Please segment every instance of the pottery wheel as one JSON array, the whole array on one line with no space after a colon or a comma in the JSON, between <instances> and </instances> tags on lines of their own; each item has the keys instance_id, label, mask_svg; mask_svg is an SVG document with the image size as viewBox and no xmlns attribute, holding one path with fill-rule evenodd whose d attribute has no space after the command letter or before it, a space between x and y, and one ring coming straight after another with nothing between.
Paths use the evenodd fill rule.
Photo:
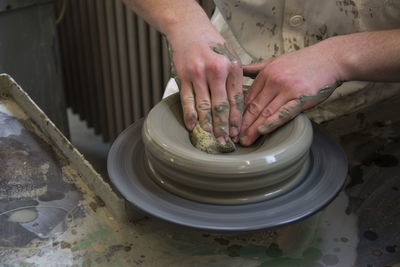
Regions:
<instances>
[{"instance_id":1,"label":"pottery wheel","mask_svg":"<svg viewBox=\"0 0 400 267\"><path fill-rule=\"evenodd\" d=\"M287 192L298 184L307 171L309 164L309 149L311 145L313 134L311 123L306 116L302 114L272 133L261 137L249 147L237 146L234 152L214 154L210 154L195 148L184 125L179 94L175 94L164 99L151 110L144 123L141 137L145 147L145 158L146 167L150 170L151 176L156 183L166 190L186 199L212 204L231 205L251 203L271 199Z\"/></svg>"},{"instance_id":2,"label":"pottery wheel","mask_svg":"<svg viewBox=\"0 0 400 267\"><path fill-rule=\"evenodd\" d=\"M151 215L173 223L198 229L225 232L254 231L284 225L301 219L313 214L331 202L343 186L347 172L347 163L345 154L338 143L317 124L313 124L313 139L309 152L307 168L301 178L293 188L283 194L267 200L250 203L231 205L212 204L191 200L181 197L166 190L156 183L152 173L146 165L145 150L141 133L144 119L138 121L121 133L112 146L108 156L108 170L111 181L125 198L136 207Z\"/></svg>"}]
</instances>

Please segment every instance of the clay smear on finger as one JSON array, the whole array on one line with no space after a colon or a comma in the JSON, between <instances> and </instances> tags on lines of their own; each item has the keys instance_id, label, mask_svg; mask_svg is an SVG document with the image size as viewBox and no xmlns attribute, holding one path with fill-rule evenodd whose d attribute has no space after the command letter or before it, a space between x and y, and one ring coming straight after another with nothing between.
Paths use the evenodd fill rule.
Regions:
<instances>
[{"instance_id":1,"label":"clay smear on finger","mask_svg":"<svg viewBox=\"0 0 400 267\"><path fill-rule=\"evenodd\" d=\"M239 114L243 114L244 101L244 97L243 93L239 92L241 93L238 93L234 95L234 99L236 106L237 110L241 113Z\"/></svg>"},{"instance_id":2,"label":"clay smear on finger","mask_svg":"<svg viewBox=\"0 0 400 267\"><path fill-rule=\"evenodd\" d=\"M298 99L294 100L297 102L295 105L281 109L279 115L278 119L266 124L263 124L258 127L259 134L266 134L273 130L273 129L278 127L287 121L293 118L298 115L301 111L305 110L305 106L310 104L313 106L323 101L329 97L333 92L336 89L337 85L329 85L320 89L316 94L312 95L301 95Z\"/></svg>"},{"instance_id":3,"label":"clay smear on finger","mask_svg":"<svg viewBox=\"0 0 400 267\"><path fill-rule=\"evenodd\" d=\"M217 44L209 47L216 53L222 55L228 58L228 59L232 64L236 64L239 62L239 58L233 50L228 47L226 43L222 44Z\"/></svg>"},{"instance_id":4,"label":"clay smear on finger","mask_svg":"<svg viewBox=\"0 0 400 267\"><path fill-rule=\"evenodd\" d=\"M213 108L213 114L215 119L214 124L215 127L219 130L220 134L226 135L228 133L227 129L228 123L227 119L229 115L229 109L230 107L228 102L225 102L218 105L215 105Z\"/></svg>"}]
</instances>

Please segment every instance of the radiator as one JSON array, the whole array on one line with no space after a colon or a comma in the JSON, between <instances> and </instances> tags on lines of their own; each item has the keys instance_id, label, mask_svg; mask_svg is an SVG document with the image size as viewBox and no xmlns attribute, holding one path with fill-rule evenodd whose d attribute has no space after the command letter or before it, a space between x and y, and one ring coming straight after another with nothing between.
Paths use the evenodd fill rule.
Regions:
<instances>
[{"instance_id":1,"label":"radiator","mask_svg":"<svg viewBox=\"0 0 400 267\"><path fill-rule=\"evenodd\" d=\"M58 28L65 89L68 105L81 119L86 121L89 127L93 127L96 134L101 134L105 142L113 141L119 133L136 120L146 115L151 108L160 100L165 86L170 76L170 65L166 40L159 33L126 7L120 0L66 0L58 2L57 8L60 14ZM213 7L212 1L203 1L201 3L207 12L211 14Z\"/></svg>"}]
</instances>

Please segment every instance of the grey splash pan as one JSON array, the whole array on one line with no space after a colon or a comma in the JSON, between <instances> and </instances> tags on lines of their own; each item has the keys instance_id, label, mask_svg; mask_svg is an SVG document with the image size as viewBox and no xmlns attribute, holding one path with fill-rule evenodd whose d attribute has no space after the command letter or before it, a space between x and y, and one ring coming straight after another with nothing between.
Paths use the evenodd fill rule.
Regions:
<instances>
[{"instance_id":1,"label":"grey splash pan","mask_svg":"<svg viewBox=\"0 0 400 267\"><path fill-rule=\"evenodd\" d=\"M297 221L313 214L329 204L342 188L347 174L347 160L344 152L336 140L318 125L313 123L313 132L314 136L310 150L308 170L297 186L286 193L275 198L254 203L235 205L222 205L202 203L185 199L166 191L153 181L150 171L146 168L144 146L141 133L144 120L141 119L122 132L113 144L108 156L108 170L111 181L119 191L132 205L153 216L179 225L201 230L221 232L245 232L263 230L280 226Z\"/></svg>"}]
</instances>

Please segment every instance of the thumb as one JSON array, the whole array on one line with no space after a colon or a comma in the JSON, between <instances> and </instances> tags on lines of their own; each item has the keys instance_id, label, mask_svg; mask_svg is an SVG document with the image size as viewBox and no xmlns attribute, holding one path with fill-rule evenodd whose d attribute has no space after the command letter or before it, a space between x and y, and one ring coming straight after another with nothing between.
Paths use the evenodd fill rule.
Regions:
<instances>
[{"instance_id":1,"label":"thumb","mask_svg":"<svg viewBox=\"0 0 400 267\"><path fill-rule=\"evenodd\" d=\"M259 62L247 65L243 65L243 75L254 79L263 68L267 65L269 60L267 60L265 61Z\"/></svg>"}]
</instances>

